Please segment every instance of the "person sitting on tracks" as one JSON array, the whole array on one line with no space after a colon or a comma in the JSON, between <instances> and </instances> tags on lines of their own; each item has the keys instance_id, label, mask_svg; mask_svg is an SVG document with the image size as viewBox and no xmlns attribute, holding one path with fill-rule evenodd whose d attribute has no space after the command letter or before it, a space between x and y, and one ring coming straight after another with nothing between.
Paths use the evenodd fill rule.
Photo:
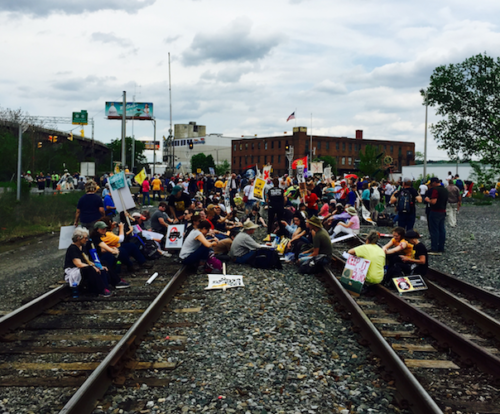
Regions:
<instances>
[{"instance_id":1,"label":"person sitting on tracks","mask_svg":"<svg viewBox=\"0 0 500 414\"><path fill-rule=\"evenodd\" d=\"M410 256L404 255L399 256L400 260L395 263L388 271L384 279L384 285L392 287L391 279L397 277L405 275L418 275L425 276L428 269L428 252L426 246L419 241L420 234L413 230L406 232L405 237L413 248L412 254Z\"/></svg>"},{"instance_id":2,"label":"person sitting on tracks","mask_svg":"<svg viewBox=\"0 0 500 414\"><path fill-rule=\"evenodd\" d=\"M73 233L72 238L72 243L67 250L64 263L65 279L70 286L79 285L84 286L90 293L105 297L111 296L111 292L107 288L108 284L107 279L106 266L101 270L94 263L90 261L90 255L83 250L89 239L89 231L85 228L77 227Z\"/></svg>"},{"instance_id":3,"label":"person sitting on tracks","mask_svg":"<svg viewBox=\"0 0 500 414\"><path fill-rule=\"evenodd\" d=\"M229 254L232 260L239 264L243 264L249 262L260 248L261 247L251 236L259 226L251 221L246 221L243 226L241 232L237 235L233 241Z\"/></svg>"},{"instance_id":4,"label":"person sitting on tracks","mask_svg":"<svg viewBox=\"0 0 500 414\"><path fill-rule=\"evenodd\" d=\"M413 245L405 239L406 231L401 227L397 227L392 230L393 238L382 248L386 254L387 264L387 273L390 278L395 269L393 269L395 264L402 261L401 256L406 256L411 257L413 253Z\"/></svg>"},{"instance_id":5,"label":"person sitting on tracks","mask_svg":"<svg viewBox=\"0 0 500 414\"><path fill-rule=\"evenodd\" d=\"M324 228L330 233L328 234L333 234L333 231L337 224L341 222L345 223L350 220L351 216L345 209L342 204L338 203L335 207L335 210L329 215L324 218L323 222Z\"/></svg>"},{"instance_id":6,"label":"person sitting on tracks","mask_svg":"<svg viewBox=\"0 0 500 414\"><path fill-rule=\"evenodd\" d=\"M346 212L351 216L348 222L346 223L339 222L335 227L333 231L332 240L337 237L340 233L349 234L359 234L360 228L360 222L355 208L351 206L346 209Z\"/></svg>"},{"instance_id":7,"label":"person sitting on tracks","mask_svg":"<svg viewBox=\"0 0 500 414\"><path fill-rule=\"evenodd\" d=\"M313 248L303 252L304 253L299 254L299 263L303 263L309 261L314 257L319 255L323 255L329 260L333 252L331 240L329 235L323 227L321 221L318 217L314 216L306 220L307 225L311 231L313 238Z\"/></svg>"},{"instance_id":8,"label":"person sitting on tracks","mask_svg":"<svg viewBox=\"0 0 500 414\"><path fill-rule=\"evenodd\" d=\"M377 244L379 240L379 235L377 231L371 230L367 237L364 245L348 250L348 253L370 261L370 265L368 269L365 281L368 285L380 284L384 278L384 269L386 258L384 250Z\"/></svg>"},{"instance_id":9,"label":"person sitting on tracks","mask_svg":"<svg viewBox=\"0 0 500 414\"><path fill-rule=\"evenodd\" d=\"M92 238L93 242L100 247L101 251L99 253L103 262L112 267L116 265L118 259L122 264L126 265L129 271L139 270L133 264L130 257L133 257L142 268L147 269L152 267L152 264L146 263L146 259L139 249L138 246L132 243L123 243L124 237L124 224L119 222L119 235L115 235L112 231L116 224L107 217L103 217L101 220L95 223Z\"/></svg>"},{"instance_id":10,"label":"person sitting on tracks","mask_svg":"<svg viewBox=\"0 0 500 414\"><path fill-rule=\"evenodd\" d=\"M208 240L206 237L212 227L206 219L198 224L198 227L193 229L185 239L179 254L179 257L184 265L191 265L200 266L204 265L208 259L213 246L214 246L218 243L217 239L212 239Z\"/></svg>"}]
</instances>

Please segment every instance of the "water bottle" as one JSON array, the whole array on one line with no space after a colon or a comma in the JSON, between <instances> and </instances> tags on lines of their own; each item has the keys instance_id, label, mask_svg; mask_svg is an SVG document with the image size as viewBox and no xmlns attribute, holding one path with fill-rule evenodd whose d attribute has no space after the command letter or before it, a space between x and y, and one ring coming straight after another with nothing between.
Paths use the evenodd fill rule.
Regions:
<instances>
[{"instance_id":1,"label":"water bottle","mask_svg":"<svg viewBox=\"0 0 500 414\"><path fill-rule=\"evenodd\" d=\"M103 269L103 267L101 263L95 247L93 243L91 243L91 249L89 250L92 260L97 268L101 270Z\"/></svg>"},{"instance_id":2,"label":"water bottle","mask_svg":"<svg viewBox=\"0 0 500 414\"><path fill-rule=\"evenodd\" d=\"M78 284L76 282L72 284L71 290L73 299L74 298L78 298L79 296Z\"/></svg>"}]
</instances>

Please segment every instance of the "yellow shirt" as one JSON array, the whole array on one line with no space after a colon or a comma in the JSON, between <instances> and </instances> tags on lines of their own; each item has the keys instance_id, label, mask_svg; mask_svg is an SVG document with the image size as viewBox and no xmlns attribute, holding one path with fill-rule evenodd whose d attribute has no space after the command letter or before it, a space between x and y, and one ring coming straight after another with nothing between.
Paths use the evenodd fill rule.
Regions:
<instances>
[{"instance_id":1,"label":"yellow shirt","mask_svg":"<svg viewBox=\"0 0 500 414\"><path fill-rule=\"evenodd\" d=\"M368 269L366 279L365 281L370 284L377 284L383 281L384 275L384 269L386 257L384 252L382 248L377 245L373 244L364 244L364 245L357 247L354 250L357 257L363 258L370 261L370 265Z\"/></svg>"},{"instance_id":2,"label":"yellow shirt","mask_svg":"<svg viewBox=\"0 0 500 414\"><path fill-rule=\"evenodd\" d=\"M161 189L161 180L157 178L152 181L153 192L154 191L160 191Z\"/></svg>"},{"instance_id":3,"label":"yellow shirt","mask_svg":"<svg viewBox=\"0 0 500 414\"><path fill-rule=\"evenodd\" d=\"M219 180L215 182L214 186L217 188L222 188L224 187L224 183L220 180Z\"/></svg>"},{"instance_id":4,"label":"yellow shirt","mask_svg":"<svg viewBox=\"0 0 500 414\"><path fill-rule=\"evenodd\" d=\"M107 233L103 236L101 236L101 241L105 243L107 246L112 247L116 247L116 248L120 247L119 238L120 237L111 232L105 232Z\"/></svg>"}]
</instances>

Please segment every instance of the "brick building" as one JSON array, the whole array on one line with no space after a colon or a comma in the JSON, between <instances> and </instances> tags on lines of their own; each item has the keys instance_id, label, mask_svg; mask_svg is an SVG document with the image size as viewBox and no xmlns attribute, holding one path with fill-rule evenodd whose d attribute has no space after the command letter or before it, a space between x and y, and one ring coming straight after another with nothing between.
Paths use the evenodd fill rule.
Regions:
<instances>
[{"instance_id":1,"label":"brick building","mask_svg":"<svg viewBox=\"0 0 500 414\"><path fill-rule=\"evenodd\" d=\"M294 159L302 158L309 153L310 138L305 127L293 127L293 135L258 138L233 139L231 149L231 170L242 174L250 166L257 164L260 168L264 165L271 164L275 173L281 175L288 172L288 161L286 155L286 145L294 146ZM314 157L331 156L337 160L337 170L339 174L352 172L356 172L356 163L359 159L359 151L364 152L366 145L375 146L378 151L384 154L383 159L387 154L393 158L394 172L400 172L402 166L415 165L415 143L411 142L363 139L363 130L356 130L356 138L319 136L312 135L312 148L315 153Z\"/></svg>"}]
</instances>

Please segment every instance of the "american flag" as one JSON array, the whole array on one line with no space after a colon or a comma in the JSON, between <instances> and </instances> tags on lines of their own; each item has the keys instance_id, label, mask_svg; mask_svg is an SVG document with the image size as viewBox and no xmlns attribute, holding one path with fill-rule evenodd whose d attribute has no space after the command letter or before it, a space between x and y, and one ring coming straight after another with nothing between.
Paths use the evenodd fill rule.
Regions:
<instances>
[{"instance_id":1,"label":"american flag","mask_svg":"<svg viewBox=\"0 0 500 414\"><path fill-rule=\"evenodd\" d=\"M294 112L288 117L286 122L287 122L292 119L295 119L295 112Z\"/></svg>"}]
</instances>

